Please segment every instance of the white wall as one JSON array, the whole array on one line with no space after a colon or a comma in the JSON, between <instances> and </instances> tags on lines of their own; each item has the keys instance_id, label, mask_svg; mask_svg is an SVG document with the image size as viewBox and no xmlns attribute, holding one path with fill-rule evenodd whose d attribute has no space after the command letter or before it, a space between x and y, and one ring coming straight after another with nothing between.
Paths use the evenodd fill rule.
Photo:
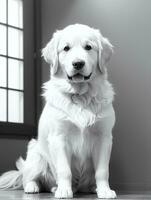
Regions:
<instances>
[{"instance_id":1,"label":"white wall","mask_svg":"<svg viewBox=\"0 0 151 200\"><path fill-rule=\"evenodd\" d=\"M115 47L115 52L108 69L110 81L114 84L116 95L114 106L116 111L117 120L114 132L114 142L110 168L111 178L111 184L115 186L115 188L125 190L146 190L151 188L151 21L151 0L65 0L42 0L42 41L43 47L56 29L60 29L70 24L77 23L83 23L100 29L104 36L108 37ZM43 82L49 79L49 67L43 61L42 76Z\"/></svg>"}]
</instances>

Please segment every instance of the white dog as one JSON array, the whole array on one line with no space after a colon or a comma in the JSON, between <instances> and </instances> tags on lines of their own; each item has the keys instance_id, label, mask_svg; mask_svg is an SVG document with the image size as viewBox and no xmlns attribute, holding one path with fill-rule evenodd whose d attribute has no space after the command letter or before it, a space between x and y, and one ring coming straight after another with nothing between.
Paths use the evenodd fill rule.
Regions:
<instances>
[{"instance_id":1,"label":"white dog","mask_svg":"<svg viewBox=\"0 0 151 200\"><path fill-rule=\"evenodd\" d=\"M76 24L71 25L60 31L55 32L53 37L42 52L44 59L50 64L51 70L51 80L44 85L44 96L46 100L46 104L42 113L39 123L38 139L29 141L27 156L26 160L20 159L17 163L18 171L13 171L7 172L0 177L0 188L3 189L11 188L15 189L23 186L25 193L36 193L45 190L54 192L56 198L73 198L73 192L97 192L98 198L116 198L116 193L110 189L108 181L109 177L109 163L112 145L112 131L115 121L115 114L112 104L114 93L112 86L107 79L107 75L106 64L110 58L112 53L112 46L108 40L102 36L98 30L89 27L85 25Z\"/></svg>"}]
</instances>

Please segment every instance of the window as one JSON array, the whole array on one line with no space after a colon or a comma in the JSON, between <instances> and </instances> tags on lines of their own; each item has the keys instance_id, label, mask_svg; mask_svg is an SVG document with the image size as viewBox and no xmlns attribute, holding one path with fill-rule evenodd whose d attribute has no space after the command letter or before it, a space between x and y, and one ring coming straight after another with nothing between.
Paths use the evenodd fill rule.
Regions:
<instances>
[{"instance_id":1,"label":"window","mask_svg":"<svg viewBox=\"0 0 151 200\"><path fill-rule=\"evenodd\" d=\"M34 30L38 28L35 25L35 19L37 11L34 10L36 4L34 0L0 0L0 135L32 135L36 133L36 123L37 119L36 106L37 106L36 99L37 97L36 92L38 88L36 73L37 70L35 66L36 60L36 49L37 43L35 46L36 40L34 39L35 35Z\"/></svg>"},{"instance_id":2,"label":"window","mask_svg":"<svg viewBox=\"0 0 151 200\"><path fill-rule=\"evenodd\" d=\"M24 90L23 77L24 68L23 45L23 33L24 35L23 26L23 0L0 0L0 44L1 44L0 49L0 121L20 123L24 122Z\"/></svg>"}]
</instances>

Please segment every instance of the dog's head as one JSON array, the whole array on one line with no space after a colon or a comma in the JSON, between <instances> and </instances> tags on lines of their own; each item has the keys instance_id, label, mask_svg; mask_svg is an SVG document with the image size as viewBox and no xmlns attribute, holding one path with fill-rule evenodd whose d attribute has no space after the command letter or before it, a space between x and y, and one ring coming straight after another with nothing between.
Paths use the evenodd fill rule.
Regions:
<instances>
[{"instance_id":1,"label":"dog's head","mask_svg":"<svg viewBox=\"0 0 151 200\"><path fill-rule=\"evenodd\" d=\"M111 56L112 55L113 47L109 41L101 35L100 31L89 27L85 25L75 24L76 25L71 25L60 31L54 33L53 37L50 41L42 51L42 54L46 61L50 64L51 68L51 75L61 77L67 78L66 79L71 82L88 82L95 77L96 73L105 74L106 72L105 67Z\"/></svg>"}]
</instances>

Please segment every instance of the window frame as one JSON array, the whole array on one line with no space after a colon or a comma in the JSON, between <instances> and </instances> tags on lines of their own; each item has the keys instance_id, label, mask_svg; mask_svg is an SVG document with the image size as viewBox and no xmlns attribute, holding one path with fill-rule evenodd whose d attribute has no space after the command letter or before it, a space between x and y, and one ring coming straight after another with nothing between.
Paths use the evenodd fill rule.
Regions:
<instances>
[{"instance_id":1,"label":"window frame","mask_svg":"<svg viewBox=\"0 0 151 200\"><path fill-rule=\"evenodd\" d=\"M41 90L40 88L41 84L41 54L40 50L41 42L41 36L40 31L41 25L40 4L40 0L23 0L23 42L24 72L23 76L24 76L24 123L4 122L0 121L0 136L3 137L29 137L33 137L37 135L37 127L39 115L41 111L41 100L40 96Z\"/></svg>"}]
</instances>

